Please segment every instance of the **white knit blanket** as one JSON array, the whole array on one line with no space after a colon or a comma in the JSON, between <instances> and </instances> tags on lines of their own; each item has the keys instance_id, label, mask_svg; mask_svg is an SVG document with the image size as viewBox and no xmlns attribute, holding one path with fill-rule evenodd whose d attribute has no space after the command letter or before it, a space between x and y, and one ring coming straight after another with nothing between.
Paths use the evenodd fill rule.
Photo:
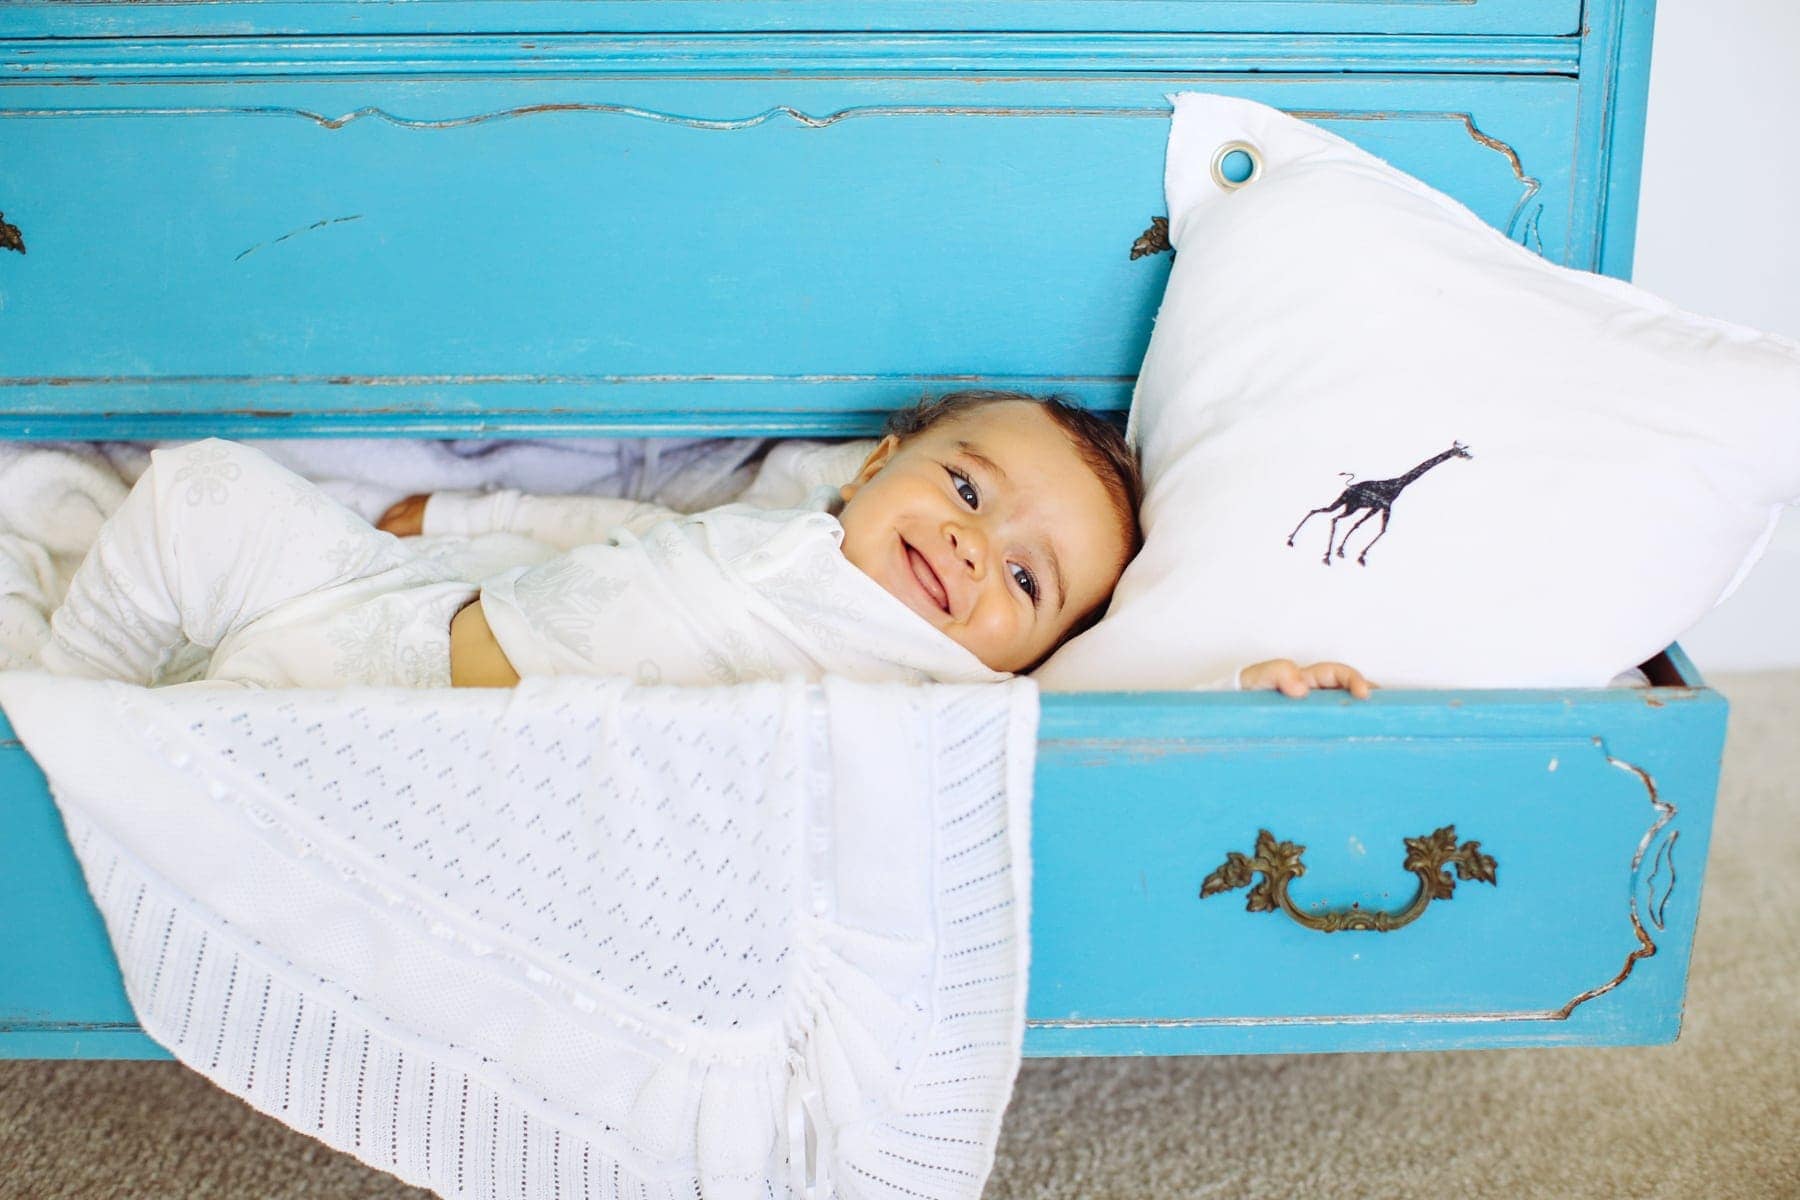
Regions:
<instances>
[{"instance_id":1,"label":"white knit blanket","mask_svg":"<svg viewBox=\"0 0 1800 1200\"><path fill-rule=\"evenodd\" d=\"M515 691L250 692L197 686L156 690L14 672L0 675L0 703L50 781L117 951L130 997L146 1030L188 1064L266 1113L407 1181L452 1197L978 1197L1020 1056L1026 981L1029 805L1037 708L1029 681L978 687L762 684L726 689L641 689L597 679L530 680Z\"/></svg>"}]
</instances>

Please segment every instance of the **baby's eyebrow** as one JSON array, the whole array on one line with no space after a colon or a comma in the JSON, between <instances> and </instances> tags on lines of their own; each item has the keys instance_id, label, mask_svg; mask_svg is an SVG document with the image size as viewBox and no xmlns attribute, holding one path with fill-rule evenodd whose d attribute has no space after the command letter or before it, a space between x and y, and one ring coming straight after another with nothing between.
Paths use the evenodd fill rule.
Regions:
<instances>
[{"instance_id":1,"label":"baby's eyebrow","mask_svg":"<svg viewBox=\"0 0 1800 1200\"><path fill-rule=\"evenodd\" d=\"M974 443L960 439L957 443L958 450L974 461L985 470L996 476L1003 482L1007 481L1006 472Z\"/></svg>"},{"instance_id":2,"label":"baby's eyebrow","mask_svg":"<svg viewBox=\"0 0 1800 1200\"><path fill-rule=\"evenodd\" d=\"M1048 563L1055 582L1059 616L1066 606L1067 592L1066 580L1053 544L1047 539L1039 539L1032 548ZM957 446L960 452L1003 482L1007 481L1006 473L998 464L980 450L977 445L966 440L959 440Z\"/></svg>"},{"instance_id":3,"label":"baby's eyebrow","mask_svg":"<svg viewBox=\"0 0 1800 1200\"><path fill-rule=\"evenodd\" d=\"M1066 604L1067 588L1063 573L1053 545L1047 539L1039 543L1039 548L1048 562L1056 584L1058 602L1057 615L1061 614Z\"/></svg>"}]
</instances>

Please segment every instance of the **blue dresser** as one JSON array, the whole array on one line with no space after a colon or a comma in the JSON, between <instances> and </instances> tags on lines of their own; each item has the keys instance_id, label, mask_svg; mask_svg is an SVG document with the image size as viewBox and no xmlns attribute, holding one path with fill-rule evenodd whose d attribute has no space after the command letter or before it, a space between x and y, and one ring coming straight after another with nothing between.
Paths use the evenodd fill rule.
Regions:
<instances>
[{"instance_id":1,"label":"blue dresser","mask_svg":"<svg viewBox=\"0 0 1800 1200\"><path fill-rule=\"evenodd\" d=\"M1508 235L1557 262L1624 276L1630 260L1652 22L1648 0L870 0L362 0L126 4L23 1L0 12L0 438L478 435L861 434L919 392L974 384L1071 392L1096 408L1124 408L1168 268L1153 246L1171 91L1212 90L1261 99L1318 122L1453 194ZM1675 647L1648 665L1649 690L1378 694L1372 701L1227 694L1056 695L1045 700L1036 810L1031 1054L1201 1053L1668 1041L1677 1033L1717 778L1726 707ZM160 1057L136 1027L41 776L0 723L0 1055Z\"/></svg>"}]
</instances>

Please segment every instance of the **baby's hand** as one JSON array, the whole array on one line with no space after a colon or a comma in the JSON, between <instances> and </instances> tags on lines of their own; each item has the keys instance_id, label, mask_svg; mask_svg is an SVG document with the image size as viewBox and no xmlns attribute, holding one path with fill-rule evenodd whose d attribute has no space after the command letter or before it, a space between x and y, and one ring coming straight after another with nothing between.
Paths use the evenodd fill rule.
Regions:
<instances>
[{"instance_id":1,"label":"baby's hand","mask_svg":"<svg viewBox=\"0 0 1800 1200\"><path fill-rule=\"evenodd\" d=\"M429 497L425 495L412 495L401 500L388 508L376 522L376 528L399 537L416 536L423 532L423 518Z\"/></svg>"},{"instance_id":2,"label":"baby's hand","mask_svg":"<svg viewBox=\"0 0 1800 1200\"><path fill-rule=\"evenodd\" d=\"M1342 663L1322 662L1303 667L1292 660L1280 659L1262 662L1246 667L1240 672L1239 681L1241 690L1264 690L1277 689L1291 698L1305 697L1313 687L1348 689L1356 699L1366 699L1374 687L1359 671Z\"/></svg>"}]
</instances>

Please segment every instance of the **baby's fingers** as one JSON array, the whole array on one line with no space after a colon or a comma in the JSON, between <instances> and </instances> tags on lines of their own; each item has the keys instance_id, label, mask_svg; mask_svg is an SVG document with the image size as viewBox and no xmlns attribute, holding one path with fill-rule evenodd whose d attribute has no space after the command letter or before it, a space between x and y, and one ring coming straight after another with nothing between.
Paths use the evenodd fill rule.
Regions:
<instances>
[{"instance_id":1,"label":"baby's fingers","mask_svg":"<svg viewBox=\"0 0 1800 1200\"><path fill-rule=\"evenodd\" d=\"M422 533L424 511L429 497L425 495L414 495L401 500L389 507L375 523L376 528L397 536L416 536Z\"/></svg>"},{"instance_id":2,"label":"baby's fingers","mask_svg":"<svg viewBox=\"0 0 1800 1200\"><path fill-rule=\"evenodd\" d=\"M1238 675L1238 686L1244 690L1279 690L1291 697L1304 696L1309 691L1298 665L1293 660L1280 659L1260 662L1244 667Z\"/></svg>"},{"instance_id":3,"label":"baby's fingers","mask_svg":"<svg viewBox=\"0 0 1800 1200\"><path fill-rule=\"evenodd\" d=\"M1290 662L1278 673L1276 685L1285 696L1297 699L1306 697L1315 685L1310 670Z\"/></svg>"},{"instance_id":4,"label":"baby's fingers","mask_svg":"<svg viewBox=\"0 0 1800 1200\"><path fill-rule=\"evenodd\" d=\"M1357 699L1366 699L1375 687L1356 669L1340 662L1321 662L1303 667L1292 660L1278 659L1257 663L1243 669L1239 676L1240 687L1246 690L1261 689L1279 690L1285 696L1296 699L1306 697L1313 688L1339 688L1347 690Z\"/></svg>"},{"instance_id":5,"label":"baby's fingers","mask_svg":"<svg viewBox=\"0 0 1800 1200\"><path fill-rule=\"evenodd\" d=\"M1356 669L1345 664L1336 662L1320 662L1306 668L1304 674L1313 686L1324 688L1339 688L1347 690L1357 699L1367 699L1374 686Z\"/></svg>"},{"instance_id":6,"label":"baby's fingers","mask_svg":"<svg viewBox=\"0 0 1800 1200\"><path fill-rule=\"evenodd\" d=\"M1263 665L1264 681L1263 686L1272 687L1288 697L1297 699L1307 696L1311 689L1307 671L1291 660L1273 660Z\"/></svg>"}]
</instances>

